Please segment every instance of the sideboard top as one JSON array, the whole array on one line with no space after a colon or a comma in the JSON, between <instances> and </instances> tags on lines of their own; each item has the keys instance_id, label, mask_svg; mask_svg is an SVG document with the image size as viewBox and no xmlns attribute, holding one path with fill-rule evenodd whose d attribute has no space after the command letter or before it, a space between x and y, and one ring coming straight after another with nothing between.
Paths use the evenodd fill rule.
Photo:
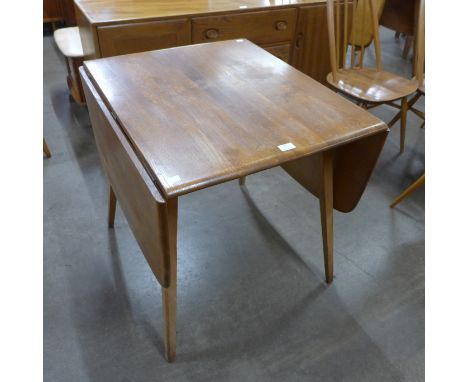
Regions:
<instances>
[{"instance_id":1,"label":"sideboard top","mask_svg":"<svg viewBox=\"0 0 468 382\"><path fill-rule=\"evenodd\" d=\"M227 12L239 10L259 10L269 8L282 7L294 5L324 3L326 0L75 0L76 6L80 8L91 24L96 24L161 18L222 12Z\"/></svg>"}]
</instances>

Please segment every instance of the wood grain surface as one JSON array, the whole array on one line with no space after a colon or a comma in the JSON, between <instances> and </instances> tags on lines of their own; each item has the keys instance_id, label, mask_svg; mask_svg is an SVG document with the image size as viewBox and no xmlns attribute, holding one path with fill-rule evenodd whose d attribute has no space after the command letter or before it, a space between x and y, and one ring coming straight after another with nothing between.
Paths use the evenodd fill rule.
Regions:
<instances>
[{"instance_id":1,"label":"wood grain surface","mask_svg":"<svg viewBox=\"0 0 468 382\"><path fill-rule=\"evenodd\" d=\"M174 274L173 270L176 259L174 246L175 234L173 227L174 214L174 206L169 209L166 202L142 166L120 128L114 120L107 108L83 69L81 67L80 71L91 121L102 165L107 176L114 195L123 211L138 243L155 276L163 287L169 287L177 281L171 278ZM109 223L113 221L113 217L109 217Z\"/></svg>"},{"instance_id":2,"label":"wood grain surface","mask_svg":"<svg viewBox=\"0 0 468 382\"><path fill-rule=\"evenodd\" d=\"M75 0L76 6L82 10L91 23L105 23L163 18L185 15L192 15L222 12L253 10L272 8L290 7L295 5L321 3L326 0L290 0L282 1L246 0L218 0L214 1L198 0L136 0L132 1L126 0Z\"/></svg>"},{"instance_id":3,"label":"wood grain surface","mask_svg":"<svg viewBox=\"0 0 468 382\"><path fill-rule=\"evenodd\" d=\"M139 158L166 198L173 197L279 165L291 160L320 152L388 129L382 121L246 40L236 40L154 51L85 62L85 67L93 81L98 84L100 92L133 146ZM282 152L278 146L290 143L295 148Z\"/></svg>"}]
</instances>

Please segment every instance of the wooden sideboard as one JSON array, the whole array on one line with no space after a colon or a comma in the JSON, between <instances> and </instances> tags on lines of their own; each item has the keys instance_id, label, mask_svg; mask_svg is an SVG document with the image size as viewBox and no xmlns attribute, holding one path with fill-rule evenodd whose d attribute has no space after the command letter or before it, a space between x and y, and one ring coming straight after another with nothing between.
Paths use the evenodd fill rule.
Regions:
<instances>
[{"instance_id":1,"label":"wooden sideboard","mask_svg":"<svg viewBox=\"0 0 468 382\"><path fill-rule=\"evenodd\" d=\"M137 0L130 2L126 0L75 0L76 15L83 47L85 59L99 58L186 45L242 38L246 38L325 85L327 75L330 71L329 49L326 19L326 2L322 0L204 0Z\"/></svg>"},{"instance_id":2,"label":"wooden sideboard","mask_svg":"<svg viewBox=\"0 0 468 382\"><path fill-rule=\"evenodd\" d=\"M43 0L43 22L45 23L64 22L67 26L71 26L76 25L74 6L73 0Z\"/></svg>"}]
</instances>

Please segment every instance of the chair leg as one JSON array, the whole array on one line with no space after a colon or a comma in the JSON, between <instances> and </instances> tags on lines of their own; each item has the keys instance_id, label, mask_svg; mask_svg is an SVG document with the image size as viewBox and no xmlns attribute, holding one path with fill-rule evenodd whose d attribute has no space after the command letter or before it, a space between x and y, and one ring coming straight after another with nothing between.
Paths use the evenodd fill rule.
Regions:
<instances>
[{"instance_id":1,"label":"chair leg","mask_svg":"<svg viewBox=\"0 0 468 382\"><path fill-rule=\"evenodd\" d=\"M333 152L327 151L322 154L322 179L320 199L320 209L321 215L322 235L324 256L324 260L326 280L327 283L332 283L333 279Z\"/></svg>"},{"instance_id":2,"label":"chair leg","mask_svg":"<svg viewBox=\"0 0 468 382\"><path fill-rule=\"evenodd\" d=\"M405 41L404 50L403 48L402 56L405 60L406 59L413 44L414 37L412 36L406 36Z\"/></svg>"},{"instance_id":3,"label":"chair leg","mask_svg":"<svg viewBox=\"0 0 468 382\"><path fill-rule=\"evenodd\" d=\"M407 118L408 104L407 97L403 97L401 101L401 117L400 138L400 153L404 152L405 141L406 131Z\"/></svg>"},{"instance_id":4,"label":"chair leg","mask_svg":"<svg viewBox=\"0 0 468 382\"><path fill-rule=\"evenodd\" d=\"M47 156L45 157L50 158L51 156L51 154L47 144L44 138L43 139L43 153Z\"/></svg>"},{"instance_id":5,"label":"chair leg","mask_svg":"<svg viewBox=\"0 0 468 382\"><path fill-rule=\"evenodd\" d=\"M395 116L388 124L388 126L389 128L393 126L401 117L401 111L399 111Z\"/></svg>"},{"instance_id":6,"label":"chair leg","mask_svg":"<svg viewBox=\"0 0 468 382\"><path fill-rule=\"evenodd\" d=\"M415 104L420 97L421 97L422 93L418 92L414 97L409 100L407 106L408 110ZM392 127L401 117L401 111L399 111L392 120L388 123L388 127Z\"/></svg>"},{"instance_id":7,"label":"chair leg","mask_svg":"<svg viewBox=\"0 0 468 382\"><path fill-rule=\"evenodd\" d=\"M419 178L412 184L406 189L390 204L390 208L393 208L404 199L410 195L425 183L425 174L424 174Z\"/></svg>"},{"instance_id":8,"label":"chair leg","mask_svg":"<svg viewBox=\"0 0 468 382\"><path fill-rule=\"evenodd\" d=\"M108 215L108 227L113 229L114 225L116 207L116 202L117 202L115 194L111 186L109 186L109 196Z\"/></svg>"},{"instance_id":9,"label":"chair leg","mask_svg":"<svg viewBox=\"0 0 468 382\"><path fill-rule=\"evenodd\" d=\"M242 176L244 177L240 177L239 180L239 185L241 186L245 185L246 177L247 176Z\"/></svg>"}]
</instances>

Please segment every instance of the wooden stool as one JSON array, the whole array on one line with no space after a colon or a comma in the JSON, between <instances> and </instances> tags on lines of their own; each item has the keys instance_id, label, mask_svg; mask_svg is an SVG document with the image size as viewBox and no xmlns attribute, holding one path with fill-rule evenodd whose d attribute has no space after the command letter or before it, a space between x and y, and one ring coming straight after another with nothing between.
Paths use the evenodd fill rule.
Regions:
<instances>
[{"instance_id":1,"label":"wooden stool","mask_svg":"<svg viewBox=\"0 0 468 382\"><path fill-rule=\"evenodd\" d=\"M66 59L68 75L67 78L67 82L71 95L76 102L81 105L85 105L85 100L79 73L79 68L83 62L83 51L78 27L69 27L55 30L54 37L56 43L59 49Z\"/></svg>"}]
</instances>

